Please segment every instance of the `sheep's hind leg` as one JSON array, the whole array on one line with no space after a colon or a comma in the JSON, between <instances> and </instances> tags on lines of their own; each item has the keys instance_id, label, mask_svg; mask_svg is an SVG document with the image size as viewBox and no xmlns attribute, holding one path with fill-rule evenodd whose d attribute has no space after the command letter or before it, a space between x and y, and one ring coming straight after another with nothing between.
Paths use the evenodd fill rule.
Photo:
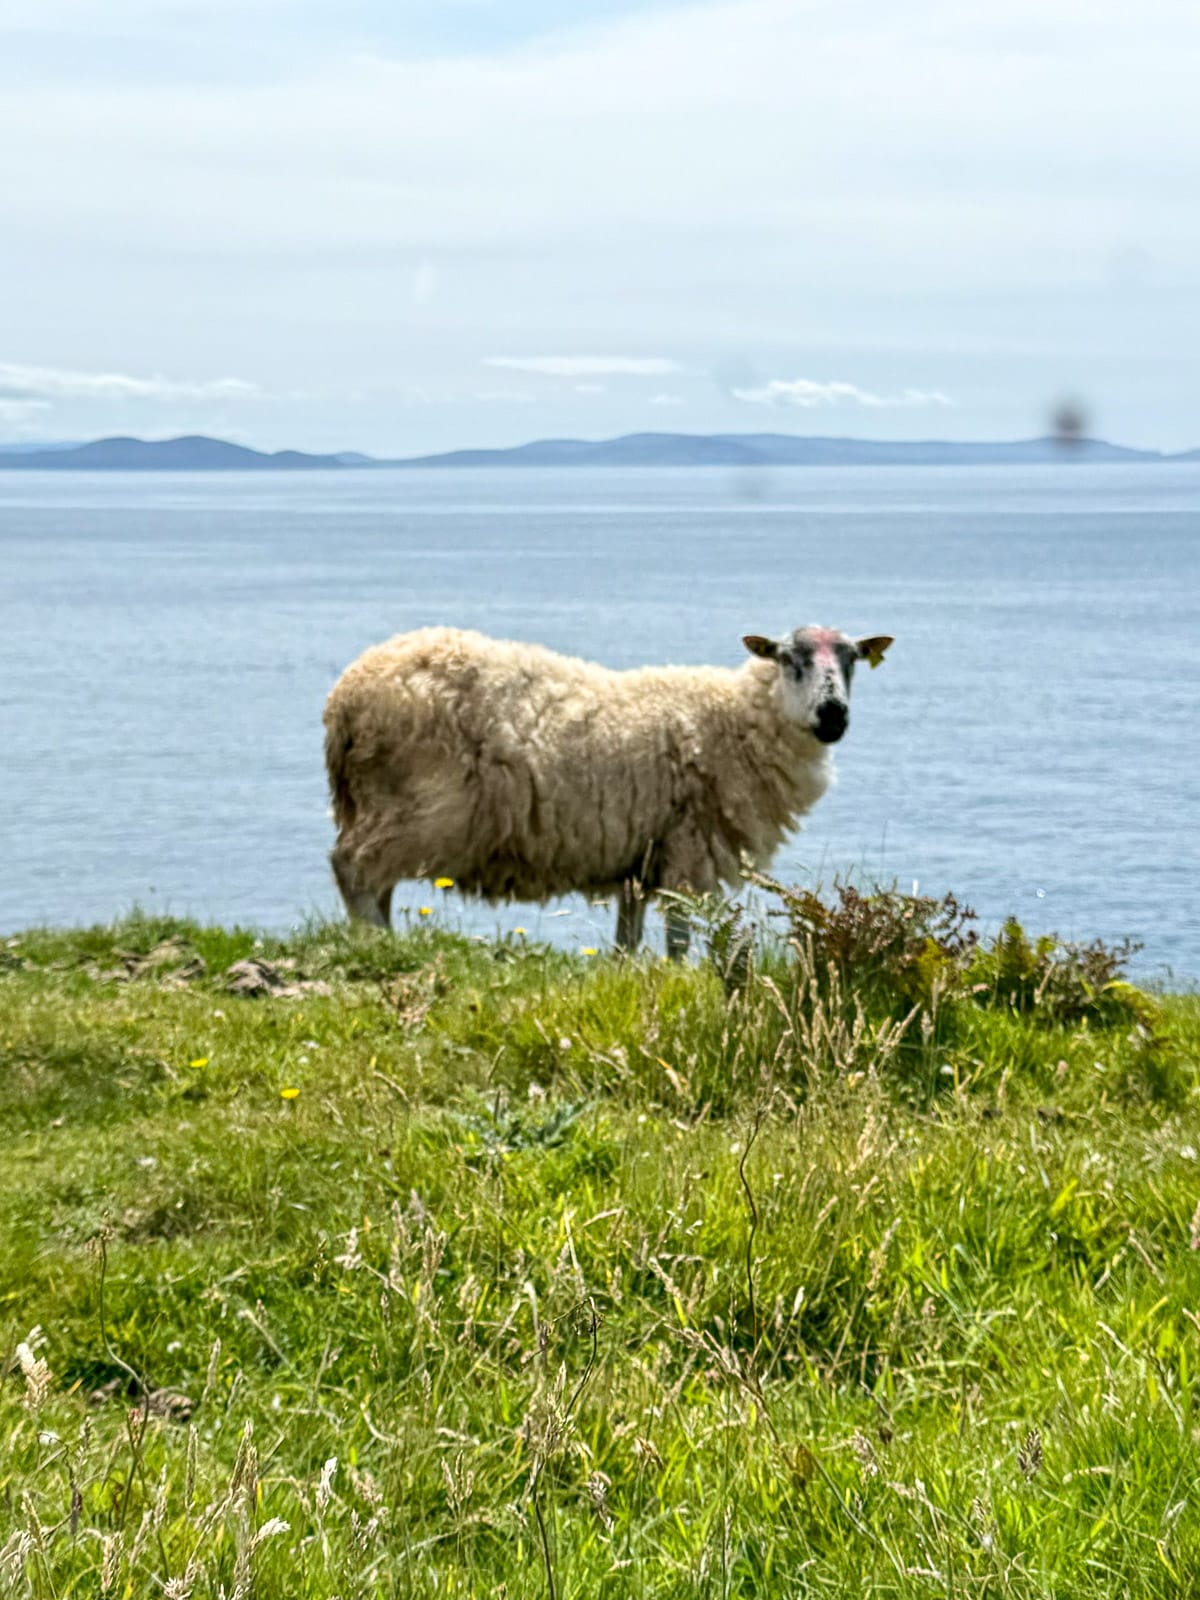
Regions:
<instances>
[{"instance_id":1,"label":"sheep's hind leg","mask_svg":"<svg viewBox=\"0 0 1200 1600\"><path fill-rule=\"evenodd\" d=\"M364 882L361 874L348 854L336 846L330 858L334 879L348 914L352 920L383 928L390 927L391 886L381 892L374 891Z\"/></svg>"},{"instance_id":2,"label":"sheep's hind leg","mask_svg":"<svg viewBox=\"0 0 1200 1600\"><path fill-rule=\"evenodd\" d=\"M615 942L618 949L631 953L635 952L642 940L645 919L646 901L644 894L632 880L627 880L620 888Z\"/></svg>"}]
</instances>

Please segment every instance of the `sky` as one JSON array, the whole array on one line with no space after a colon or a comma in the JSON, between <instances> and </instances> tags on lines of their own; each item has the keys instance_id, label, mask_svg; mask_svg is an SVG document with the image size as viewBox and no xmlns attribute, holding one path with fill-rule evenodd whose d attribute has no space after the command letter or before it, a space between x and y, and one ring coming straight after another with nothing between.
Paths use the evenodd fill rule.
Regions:
<instances>
[{"instance_id":1,"label":"sky","mask_svg":"<svg viewBox=\"0 0 1200 1600\"><path fill-rule=\"evenodd\" d=\"M1057 404L1072 399L1102 437L1170 450L1200 446L1200 109L1200 5L1180 0L716 0L706 4L615 0L0 0L0 441L210 432L265 448L358 449L385 455L648 430L840 434L884 438L1018 438L1043 433Z\"/></svg>"}]
</instances>

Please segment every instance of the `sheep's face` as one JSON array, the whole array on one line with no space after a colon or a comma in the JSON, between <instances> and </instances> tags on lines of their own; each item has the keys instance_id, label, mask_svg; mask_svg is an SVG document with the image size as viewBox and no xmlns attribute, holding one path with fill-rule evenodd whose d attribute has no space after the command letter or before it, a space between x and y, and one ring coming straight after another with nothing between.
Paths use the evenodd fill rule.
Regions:
<instances>
[{"instance_id":1,"label":"sheep's face","mask_svg":"<svg viewBox=\"0 0 1200 1600\"><path fill-rule=\"evenodd\" d=\"M752 654L777 663L781 701L785 714L825 745L839 741L848 728L850 688L856 662L865 659L877 666L893 639L885 635L855 639L835 630L812 626L797 629L777 641L757 635L747 636L743 641Z\"/></svg>"}]
</instances>

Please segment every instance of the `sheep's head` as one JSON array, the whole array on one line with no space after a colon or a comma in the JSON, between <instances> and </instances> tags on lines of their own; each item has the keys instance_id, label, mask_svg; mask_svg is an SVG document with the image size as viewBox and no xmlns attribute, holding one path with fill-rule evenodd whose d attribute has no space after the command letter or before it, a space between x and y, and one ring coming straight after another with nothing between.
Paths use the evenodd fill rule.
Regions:
<instances>
[{"instance_id":1,"label":"sheep's head","mask_svg":"<svg viewBox=\"0 0 1200 1600\"><path fill-rule=\"evenodd\" d=\"M873 636L854 639L838 631L815 626L799 628L777 640L757 635L746 636L743 641L750 653L777 664L782 704L787 716L811 732L823 744L838 742L848 727L851 682L856 662L866 660L876 667L893 641L890 636Z\"/></svg>"}]
</instances>

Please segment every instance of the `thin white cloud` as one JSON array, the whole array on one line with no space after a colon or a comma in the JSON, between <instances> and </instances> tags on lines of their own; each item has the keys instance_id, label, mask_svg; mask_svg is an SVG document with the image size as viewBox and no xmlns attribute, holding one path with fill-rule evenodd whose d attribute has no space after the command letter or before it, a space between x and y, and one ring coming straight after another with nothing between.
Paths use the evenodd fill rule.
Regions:
<instances>
[{"instance_id":1,"label":"thin white cloud","mask_svg":"<svg viewBox=\"0 0 1200 1600\"><path fill-rule=\"evenodd\" d=\"M26 404L37 403L46 404L62 400L173 400L226 399L252 396L259 393L256 385L236 378L196 381L177 381L158 376L144 378L122 373L96 373L0 362L0 399Z\"/></svg>"},{"instance_id":2,"label":"thin white cloud","mask_svg":"<svg viewBox=\"0 0 1200 1600\"><path fill-rule=\"evenodd\" d=\"M483 365L553 377L586 378L601 376L661 376L684 371L678 362L664 358L640 358L616 356L546 356L542 357L492 357L484 359Z\"/></svg>"},{"instance_id":3,"label":"thin white cloud","mask_svg":"<svg viewBox=\"0 0 1200 1600\"><path fill-rule=\"evenodd\" d=\"M651 397L649 403L656 406L678 406L684 404L683 396L669 392L660 392Z\"/></svg>"},{"instance_id":4,"label":"thin white cloud","mask_svg":"<svg viewBox=\"0 0 1200 1600\"><path fill-rule=\"evenodd\" d=\"M734 398L747 403L786 408L811 409L844 406L871 408L951 407L955 402L942 391L907 388L893 394L880 394L865 390L852 383L838 381L820 382L801 378L790 380L772 380L760 386L732 389Z\"/></svg>"},{"instance_id":5,"label":"thin white cloud","mask_svg":"<svg viewBox=\"0 0 1200 1600\"><path fill-rule=\"evenodd\" d=\"M593 395L605 393L608 387L605 384L590 382L582 382L574 385L574 392L583 395Z\"/></svg>"}]
</instances>

